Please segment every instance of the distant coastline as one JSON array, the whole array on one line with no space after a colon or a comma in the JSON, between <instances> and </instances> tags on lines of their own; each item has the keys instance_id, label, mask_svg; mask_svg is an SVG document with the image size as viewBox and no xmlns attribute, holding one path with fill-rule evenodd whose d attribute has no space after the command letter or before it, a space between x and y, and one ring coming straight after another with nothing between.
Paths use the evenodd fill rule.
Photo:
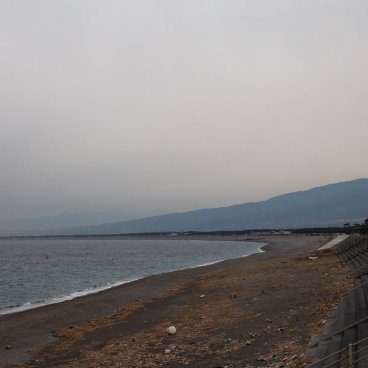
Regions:
<instances>
[{"instance_id":1,"label":"distant coastline","mask_svg":"<svg viewBox=\"0 0 368 368\"><path fill-rule=\"evenodd\" d=\"M343 230L346 223L352 224L361 223L368 217L368 178L362 178L354 180L326 185L302 191L283 194L257 202L250 202L224 207L197 209L191 211L170 213L127 220L105 221L102 219L97 222L87 222L89 225L79 223L72 215L68 222L57 222L57 218L40 218L14 224L4 222L0 224L0 235L5 236L113 236L138 236L142 234L150 236L177 234L201 234L224 235L232 233L237 235L284 230L291 231L306 230L306 228L313 228L320 233L322 228L329 232L334 228Z\"/></svg>"}]
</instances>

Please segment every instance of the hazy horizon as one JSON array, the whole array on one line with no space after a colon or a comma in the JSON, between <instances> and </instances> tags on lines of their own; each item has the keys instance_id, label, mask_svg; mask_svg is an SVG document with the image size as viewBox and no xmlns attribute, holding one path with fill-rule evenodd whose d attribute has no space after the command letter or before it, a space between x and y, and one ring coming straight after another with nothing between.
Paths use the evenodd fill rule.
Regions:
<instances>
[{"instance_id":1,"label":"hazy horizon","mask_svg":"<svg viewBox=\"0 0 368 368\"><path fill-rule=\"evenodd\" d=\"M368 3L364 1L290 0L170 1L65 0L57 2L43 0L0 0L0 40L2 47L0 62L0 171L0 222L12 218L54 216L63 213L99 212L120 213L134 217L259 201L276 195L349 180L368 177L368 166L363 164L368 154L367 136L368 58Z\"/></svg>"}]
</instances>

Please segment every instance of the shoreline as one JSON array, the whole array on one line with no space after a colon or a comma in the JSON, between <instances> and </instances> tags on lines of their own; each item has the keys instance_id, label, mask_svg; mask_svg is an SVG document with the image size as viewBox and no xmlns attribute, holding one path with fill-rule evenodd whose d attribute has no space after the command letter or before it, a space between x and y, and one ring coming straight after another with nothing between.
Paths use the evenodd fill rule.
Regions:
<instances>
[{"instance_id":1,"label":"shoreline","mask_svg":"<svg viewBox=\"0 0 368 368\"><path fill-rule=\"evenodd\" d=\"M217 236L216 240L255 241L269 243L262 247L265 252L239 258L217 262L211 265L176 271L147 277L93 294L91 294L63 302L21 312L4 315L0 317L0 349L4 350L0 357L0 368L6 367L13 363L21 363L42 355L55 343L60 344L63 340L62 336L65 330L76 331L91 322L98 324L121 313L128 313L128 317L135 321L131 326L127 321L127 334L138 332L142 329L147 329L151 323L156 323L170 314L172 310L188 303L176 299L192 300L190 295L198 295L198 285L207 280L205 284L212 285L212 279L218 275L225 275L221 282L225 282L231 276L227 276L238 270L234 277L242 270L253 269L258 270L258 264L275 264L275 270L279 269L278 265L290 257L306 251L311 252L328 241L330 237L294 236L277 236L241 237L226 239ZM258 272L248 274L244 282L252 286L254 280L264 275ZM222 290L215 281L212 294ZM106 338L102 331L99 342ZM7 346L11 346L7 351L3 348ZM145 311L144 317L139 316ZM51 366L57 366L54 362Z\"/></svg>"},{"instance_id":2,"label":"shoreline","mask_svg":"<svg viewBox=\"0 0 368 368\"><path fill-rule=\"evenodd\" d=\"M196 264L192 266L177 269L160 273L148 275L143 275L136 278L119 281L114 281L102 286L83 290L73 291L66 295L56 296L52 297L47 300L38 302L27 302L21 305L0 309L0 320L2 316L24 312L31 310L65 302L90 295L102 292L150 277L167 274L173 272L189 270L197 268L210 266L219 263L226 261L247 257L267 251L266 247L271 244L259 241L247 240L241 240L245 242L262 243L264 244L258 247L257 252L233 258L228 258L202 264ZM163 240L169 241L174 240L186 240L190 241L199 240L203 240L225 242L237 242L240 240L230 239L225 240L221 239L203 239L169 238L165 237ZM141 239L133 239L136 240L152 240L149 238L143 238Z\"/></svg>"}]
</instances>

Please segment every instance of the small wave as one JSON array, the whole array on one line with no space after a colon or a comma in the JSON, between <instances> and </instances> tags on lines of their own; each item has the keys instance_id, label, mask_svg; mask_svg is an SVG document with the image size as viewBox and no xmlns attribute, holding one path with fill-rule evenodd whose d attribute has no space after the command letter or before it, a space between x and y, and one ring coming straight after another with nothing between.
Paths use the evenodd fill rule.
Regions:
<instances>
[{"instance_id":1,"label":"small wave","mask_svg":"<svg viewBox=\"0 0 368 368\"><path fill-rule=\"evenodd\" d=\"M129 279L129 280L110 283L100 287L93 288L89 288L84 290L73 292L69 295L53 297L47 300L38 301L34 302L27 302L22 305L19 305L6 308L0 310L0 316L10 314L16 313L45 306L48 305L55 304L70 300L91 294L93 294L116 287L125 284L138 280L139 278Z\"/></svg>"},{"instance_id":2,"label":"small wave","mask_svg":"<svg viewBox=\"0 0 368 368\"><path fill-rule=\"evenodd\" d=\"M218 260L211 262L205 263L187 267L187 268L184 269L190 269L208 266L218 263L234 259L246 257L250 256L254 254L264 253L263 247L264 247L268 244L264 244L256 249L254 252L238 256L235 258L227 258Z\"/></svg>"}]
</instances>

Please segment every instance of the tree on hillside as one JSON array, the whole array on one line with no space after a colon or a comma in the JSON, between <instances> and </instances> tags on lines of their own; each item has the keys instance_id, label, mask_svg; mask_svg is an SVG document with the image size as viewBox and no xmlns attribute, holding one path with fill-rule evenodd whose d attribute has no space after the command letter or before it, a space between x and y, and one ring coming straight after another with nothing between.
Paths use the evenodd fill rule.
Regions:
<instances>
[{"instance_id":1,"label":"tree on hillside","mask_svg":"<svg viewBox=\"0 0 368 368\"><path fill-rule=\"evenodd\" d=\"M346 233L349 234L350 232L350 223L345 223L344 226Z\"/></svg>"},{"instance_id":2,"label":"tree on hillside","mask_svg":"<svg viewBox=\"0 0 368 368\"><path fill-rule=\"evenodd\" d=\"M361 225L360 230L361 233L366 234L368 233L368 218L366 219L365 219L363 224Z\"/></svg>"}]
</instances>

